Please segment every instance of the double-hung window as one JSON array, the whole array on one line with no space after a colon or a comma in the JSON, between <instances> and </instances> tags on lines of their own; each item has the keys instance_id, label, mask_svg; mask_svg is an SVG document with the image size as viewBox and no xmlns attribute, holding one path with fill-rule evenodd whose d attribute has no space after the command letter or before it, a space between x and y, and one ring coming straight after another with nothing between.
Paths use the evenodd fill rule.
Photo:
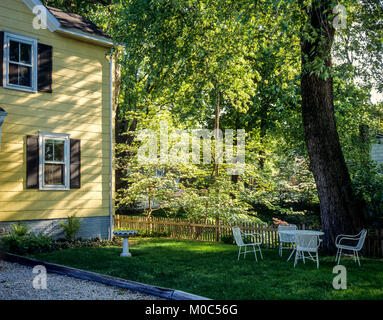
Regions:
<instances>
[{"instance_id":1,"label":"double-hung window","mask_svg":"<svg viewBox=\"0 0 383 320\"><path fill-rule=\"evenodd\" d=\"M4 53L4 64L3 69L5 70L3 82L3 86L6 88L33 92L37 92L37 40L22 36L5 32L4 37L5 50Z\"/></svg>"},{"instance_id":2,"label":"double-hung window","mask_svg":"<svg viewBox=\"0 0 383 320\"><path fill-rule=\"evenodd\" d=\"M40 183L39 185L41 190L69 190L70 186L70 140L69 135L65 134L47 133L40 133L39 138L40 153L39 157L40 167L39 173Z\"/></svg>"}]
</instances>

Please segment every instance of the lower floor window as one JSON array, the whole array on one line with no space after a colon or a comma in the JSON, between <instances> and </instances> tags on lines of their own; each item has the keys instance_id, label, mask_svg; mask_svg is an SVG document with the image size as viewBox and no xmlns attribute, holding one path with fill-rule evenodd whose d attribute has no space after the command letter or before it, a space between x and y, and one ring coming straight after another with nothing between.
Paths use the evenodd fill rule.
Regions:
<instances>
[{"instance_id":1,"label":"lower floor window","mask_svg":"<svg viewBox=\"0 0 383 320\"><path fill-rule=\"evenodd\" d=\"M49 133L40 133L39 137L40 155L40 189L49 189L47 190L56 189L54 190L61 189L65 190L69 189L70 154L69 156L70 148L70 140L69 135L65 134Z\"/></svg>"}]
</instances>

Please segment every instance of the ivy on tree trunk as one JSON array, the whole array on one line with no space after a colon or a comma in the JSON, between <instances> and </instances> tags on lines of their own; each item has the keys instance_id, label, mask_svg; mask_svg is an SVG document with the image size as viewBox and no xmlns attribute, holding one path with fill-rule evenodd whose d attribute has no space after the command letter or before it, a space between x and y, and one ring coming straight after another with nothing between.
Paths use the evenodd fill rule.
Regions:
<instances>
[{"instance_id":1,"label":"ivy on tree trunk","mask_svg":"<svg viewBox=\"0 0 383 320\"><path fill-rule=\"evenodd\" d=\"M320 205L322 227L324 232L323 243L324 249L328 252L333 252L336 235L343 233L357 233L364 226L365 206L362 200L356 198L352 188L351 181L339 140L334 113L333 88L333 81L331 75L331 49L334 38L334 31L329 14L332 10L331 1L315 0L307 10L308 19L301 40L302 66L301 84L302 98L302 111L305 140L310 160L311 167L316 183ZM323 72L315 70L315 63L321 60L326 65ZM311 36L316 33L316 37Z\"/></svg>"}]
</instances>

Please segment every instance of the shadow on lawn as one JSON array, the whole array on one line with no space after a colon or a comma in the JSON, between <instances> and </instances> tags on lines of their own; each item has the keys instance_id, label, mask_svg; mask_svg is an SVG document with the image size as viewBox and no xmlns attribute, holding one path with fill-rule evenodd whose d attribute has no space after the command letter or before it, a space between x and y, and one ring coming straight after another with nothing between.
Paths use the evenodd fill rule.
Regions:
<instances>
[{"instance_id":1,"label":"shadow on lawn","mask_svg":"<svg viewBox=\"0 0 383 320\"><path fill-rule=\"evenodd\" d=\"M241 258L237 262L238 247L233 245L164 239L145 239L130 240L130 252L134 255L130 258L119 257L122 247L86 248L80 248L42 254L33 256L39 259L149 284L181 290L214 299L383 299L383 275L381 271L383 266L382 260L370 259L361 259L362 267L358 267L352 259L346 257L342 262L347 268L347 278L348 286L347 290L334 290L332 283L334 277L333 270L335 264L334 257L320 256L320 266L318 270L314 262L308 260L304 265L301 260L297 266L293 267L293 257L287 262L288 252L284 252L282 259L276 250L262 249L264 260L255 261L254 254L249 253L245 259Z\"/></svg>"}]
</instances>

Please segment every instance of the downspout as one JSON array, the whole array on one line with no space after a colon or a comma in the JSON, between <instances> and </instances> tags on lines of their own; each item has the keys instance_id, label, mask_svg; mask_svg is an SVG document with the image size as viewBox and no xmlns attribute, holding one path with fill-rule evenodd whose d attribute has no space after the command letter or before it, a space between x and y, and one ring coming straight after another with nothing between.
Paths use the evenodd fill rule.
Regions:
<instances>
[{"instance_id":1,"label":"downspout","mask_svg":"<svg viewBox=\"0 0 383 320\"><path fill-rule=\"evenodd\" d=\"M109 214L109 240L112 240L113 234L113 46L111 49L110 59L109 64L110 62L110 193Z\"/></svg>"}]
</instances>

